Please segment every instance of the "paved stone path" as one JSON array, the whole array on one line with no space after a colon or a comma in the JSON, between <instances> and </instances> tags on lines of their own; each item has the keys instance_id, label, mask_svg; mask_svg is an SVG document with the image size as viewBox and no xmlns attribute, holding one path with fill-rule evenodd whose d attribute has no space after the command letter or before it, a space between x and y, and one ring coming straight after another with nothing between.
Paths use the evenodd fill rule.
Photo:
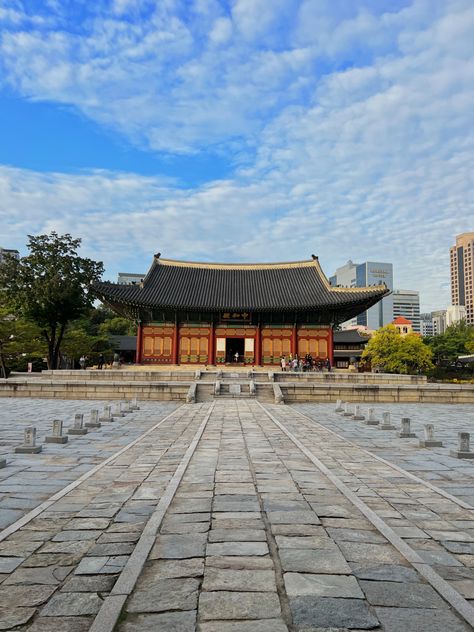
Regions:
<instances>
[{"instance_id":1,"label":"paved stone path","mask_svg":"<svg viewBox=\"0 0 474 632\"><path fill-rule=\"evenodd\" d=\"M228 400L210 404L184 405L167 418L161 404L151 404L149 429L161 418L163 424L0 543L0 630L76 632L101 630L171 632L311 632L377 629L387 632L461 632L473 629L459 614L471 615L474 581L474 520L472 511L394 470L320 424L339 423L328 407L262 406L253 400ZM144 431L145 412L137 412L134 421ZM403 454L402 439L391 439L395 452ZM42 459L45 455L28 455L29 462ZM297 414L302 409L316 421ZM123 610L115 620L117 602Z\"/></svg>"},{"instance_id":2,"label":"paved stone path","mask_svg":"<svg viewBox=\"0 0 474 632\"><path fill-rule=\"evenodd\" d=\"M162 403L158 404L142 403L139 412L129 413L124 418L117 417L113 423L103 423L100 428L88 431L84 436L69 436L67 444L43 444L45 435L51 434L52 420L58 418L64 421L63 435L72 427L75 413L84 413L84 422L89 421L90 411L97 408L101 413L105 404L111 402L99 401L67 401L28 399L1 399L0 404L0 458L7 458L8 468L0 469L0 529L5 528L55 493L128 444L177 407L175 403ZM37 443L43 445L43 451L40 456L34 455L15 454L14 448L23 443L24 428L31 425L37 426ZM118 405L116 400L112 406Z\"/></svg>"}]
</instances>

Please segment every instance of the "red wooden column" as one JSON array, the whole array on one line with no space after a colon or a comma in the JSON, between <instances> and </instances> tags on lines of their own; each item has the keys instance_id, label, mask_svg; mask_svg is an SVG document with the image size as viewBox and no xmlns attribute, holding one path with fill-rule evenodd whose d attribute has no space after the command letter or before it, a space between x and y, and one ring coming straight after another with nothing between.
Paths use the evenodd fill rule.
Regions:
<instances>
[{"instance_id":1,"label":"red wooden column","mask_svg":"<svg viewBox=\"0 0 474 632\"><path fill-rule=\"evenodd\" d=\"M290 346L291 344L291 351L293 358L294 358L297 353L297 329L296 324L294 324L292 330L291 341Z\"/></svg>"},{"instance_id":2,"label":"red wooden column","mask_svg":"<svg viewBox=\"0 0 474 632\"><path fill-rule=\"evenodd\" d=\"M142 324L138 323L137 331L136 348L135 364L139 364L141 363L142 355L142 349L143 337Z\"/></svg>"},{"instance_id":3,"label":"red wooden column","mask_svg":"<svg viewBox=\"0 0 474 632\"><path fill-rule=\"evenodd\" d=\"M176 318L175 322L173 334L172 345L172 354L173 364L178 365L179 339L179 325L177 320Z\"/></svg>"},{"instance_id":4,"label":"red wooden column","mask_svg":"<svg viewBox=\"0 0 474 632\"><path fill-rule=\"evenodd\" d=\"M215 364L215 357L214 359L215 351L215 324L214 319L211 323L210 329L210 333L208 349L208 364L213 365Z\"/></svg>"},{"instance_id":5,"label":"red wooden column","mask_svg":"<svg viewBox=\"0 0 474 632\"><path fill-rule=\"evenodd\" d=\"M333 367L334 355L334 351L333 346L334 348L333 330L332 326L329 327L328 346L328 353L331 366L332 369Z\"/></svg>"},{"instance_id":6,"label":"red wooden column","mask_svg":"<svg viewBox=\"0 0 474 632\"><path fill-rule=\"evenodd\" d=\"M260 366L261 366L262 362L261 355L261 328L259 323L256 327L255 346L255 355L254 362L255 360L255 365Z\"/></svg>"}]
</instances>

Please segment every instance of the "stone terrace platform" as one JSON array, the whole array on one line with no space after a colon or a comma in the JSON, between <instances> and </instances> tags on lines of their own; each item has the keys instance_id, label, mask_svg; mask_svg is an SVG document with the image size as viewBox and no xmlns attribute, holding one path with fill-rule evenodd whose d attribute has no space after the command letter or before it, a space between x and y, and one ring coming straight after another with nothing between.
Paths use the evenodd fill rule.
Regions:
<instances>
[{"instance_id":1,"label":"stone terrace platform","mask_svg":"<svg viewBox=\"0 0 474 632\"><path fill-rule=\"evenodd\" d=\"M13 455L14 444L22 442L19 420L29 416L42 436L52 416L70 419L73 413L95 407L95 402L40 401L9 399L1 400L2 448L8 465L0 471L0 509L16 507L18 513L0 533L0 629L34 632L148 632L320 632L373 629L388 632L466 632L474 626L474 515L472 487L473 465L448 456L457 432L472 425L472 406L391 405L392 420L398 425L401 415L411 415L416 433L424 422L432 422L447 446L429 450L419 448L416 438L402 439L393 431L385 431L336 415L334 406L309 404L293 406L263 405L254 399L218 400L190 405L143 402L140 410L63 446L47 444L39 455ZM386 406L375 411L379 417Z\"/></svg>"},{"instance_id":2,"label":"stone terrace platform","mask_svg":"<svg viewBox=\"0 0 474 632\"><path fill-rule=\"evenodd\" d=\"M205 370L199 369L192 370L127 370L44 371L40 374L13 374L6 380L0 380L0 397L26 397L72 399L120 399L136 397L142 400L189 402L202 402L225 398L253 398L264 403L321 402L334 402L338 399L356 402L474 403L474 385L440 384L428 383L425 376L372 373L354 374L337 372L305 373L253 370L221 370L209 368Z\"/></svg>"}]
</instances>

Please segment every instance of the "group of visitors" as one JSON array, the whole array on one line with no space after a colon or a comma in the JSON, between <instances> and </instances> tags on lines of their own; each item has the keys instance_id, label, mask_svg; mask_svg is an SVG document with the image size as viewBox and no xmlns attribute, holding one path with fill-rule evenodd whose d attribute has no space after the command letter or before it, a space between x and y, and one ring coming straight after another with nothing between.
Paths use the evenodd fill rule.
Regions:
<instances>
[{"instance_id":1,"label":"group of visitors","mask_svg":"<svg viewBox=\"0 0 474 632\"><path fill-rule=\"evenodd\" d=\"M325 360L315 359L314 360L309 352L304 358L299 358L297 353L294 357L291 353L288 358L283 355L281 356L280 363L282 371L292 371L296 372L300 371L302 372L317 371L321 372L324 370L331 371L331 364L329 358Z\"/></svg>"}]
</instances>

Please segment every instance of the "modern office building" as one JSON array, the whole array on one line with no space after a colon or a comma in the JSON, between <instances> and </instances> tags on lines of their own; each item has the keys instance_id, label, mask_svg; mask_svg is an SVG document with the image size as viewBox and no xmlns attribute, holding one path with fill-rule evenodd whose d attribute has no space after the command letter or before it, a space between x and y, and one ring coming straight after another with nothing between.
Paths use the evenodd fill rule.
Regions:
<instances>
[{"instance_id":1,"label":"modern office building","mask_svg":"<svg viewBox=\"0 0 474 632\"><path fill-rule=\"evenodd\" d=\"M1 247L0 248L0 264L2 263L6 256L12 256L18 259L20 258L20 254L18 250L14 249L5 249Z\"/></svg>"},{"instance_id":2,"label":"modern office building","mask_svg":"<svg viewBox=\"0 0 474 632\"><path fill-rule=\"evenodd\" d=\"M345 265L337 269L335 273L330 279L331 285L335 286L350 287L364 287L385 284L389 290L393 290L393 267L391 263L373 262L366 262L361 264L353 263L350 259ZM342 324L342 329L358 325L367 327L370 330L375 330L392 322L394 317L393 308L393 299L391 294L383 298L380 302L349 321Z\"/></svg>"},{"instance_id":3,"label":"modern office building","mask_svg":"<svg viewBox=\"0 0 474 632\"><path fill-rule=\"evenodd\" d=\"M420 327L421 331L420 332L422 336L433 336L433 324L432 317L431 313L421 313L420 316Z\"/></svg>"},{"instance_id":4,"label":"modern office building","mask_svg":"<svg viewBox=\"0 0 474 632\"><path fill-rule=\"evenodd\" d=\"M395 289L392 293L393 305L393 312L394 318L403 317L411 321L414 333L421 333L420 306L419 295L419 291Z\"/></svg>"},{"instance_id":5,"label":"modern office building","mask_svg":"<svg viewBox=\"0 0 474 632\"><path fill-rule=\"evenodd\" d=\"M446 327L459 323L462 320L466 320L467 315L467 311L465 305L452 305L447 308L446 313Z\"/></svg>"},{"instance_id":6,"label":"modern office building","mask_svg":"<svg viewBox=\"0 0 474 632\"><path fill-rule=\"evenodd\" d=\"M474 232L468 232L456 236L456 244L450 248L451 289L452 306L465 306L466 310L466 320L468 324L474 324Z\"/></svg>"},{"instance_id":7,"label":"modern office building","mask_svg":"<svg viewBox=\"0 0 474 632\"><path fill-rule=\"evenodd\" d=\"M445 333L446 327L446 310L438 310L431 312L433 331L433 335L437 335Z\"/></svg>"}]
</instances>

